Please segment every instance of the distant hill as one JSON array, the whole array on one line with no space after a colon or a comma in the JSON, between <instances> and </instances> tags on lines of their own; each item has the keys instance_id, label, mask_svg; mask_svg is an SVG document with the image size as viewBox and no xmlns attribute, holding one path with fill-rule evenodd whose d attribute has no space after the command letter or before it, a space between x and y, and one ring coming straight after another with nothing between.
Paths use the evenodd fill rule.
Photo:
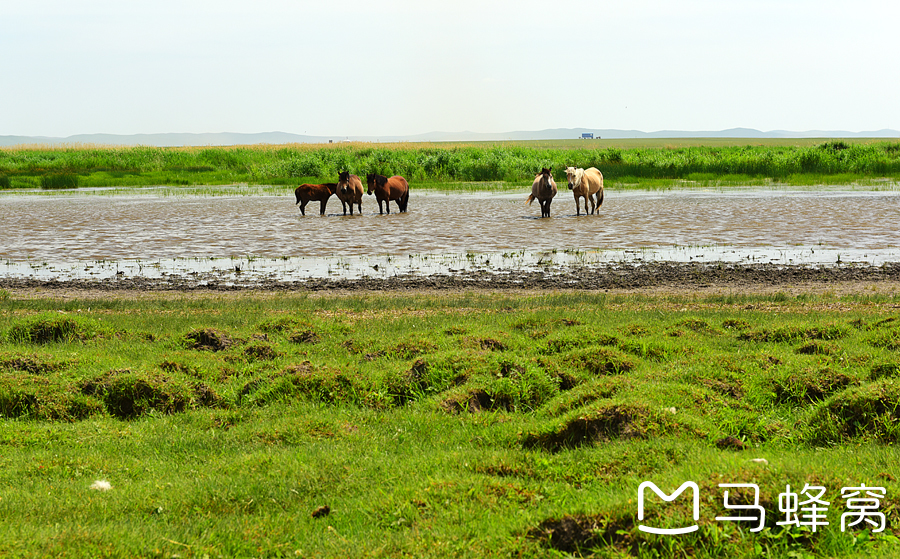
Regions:
<instances>
[{"instance_id":1,"label":"distant hill","mask_svg":"<svg viewBox=\"0 0 900 559\"><path fill-rule=\"evenodd\" d=\"M173 133L122 135L106 134L86 134L70 136L65 138L36 136L0 136L0 146L27 145L36 144L41 145L88 144L132 146L136 145L155 146L209 146L338 142L348 140L366 142L431 142L454 141L527 140L545 140L579 138L585 133L593 133L595 138L617 139L642 138L900 138L900 131L888 129L860 132L834 131L815 131L796 132L779 130L764 132L755 129L737 128L719 131L688 131L666 130L651 132L631 130L576 128L560 128L537 131L520 131L500 133L454 132L433 132L415 135L397 136L310 136L279 132L257 133Z\"/></svg>"}]
</instances>

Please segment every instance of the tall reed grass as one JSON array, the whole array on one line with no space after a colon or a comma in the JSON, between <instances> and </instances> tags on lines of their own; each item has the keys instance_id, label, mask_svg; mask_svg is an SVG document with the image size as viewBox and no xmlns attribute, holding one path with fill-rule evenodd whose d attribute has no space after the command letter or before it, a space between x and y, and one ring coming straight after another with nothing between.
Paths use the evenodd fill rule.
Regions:
<instances>
[{"instance_id":1,"label":"tall reed grass","mask_svg":"<svg viewBox=\"0 0 900 559\"><path fill-rule=\"evenodd\" d=\"M603 148L588 144L583 147L538 147L526 144L400 144L270 145L193 148L132 147L120 148L99 147L50 149L28 148L0 150L0 175L8 176L11 188L32 186L30 179L52 175L77 175L84 186L128 175L128 184L186 184L243 182L261 184L293 183L310 178L333 180L338 173L345 170L361 175L372 172L387 175L400 174L413 181L529 181L541 167L552 167L561 180L565 166L598 167L608 180L624 182L631 180L712 180L718 177L736 176L785 182L800 176L828 176L847 175L859 178L900 177L900 143L848 143L844 141L829 141L818 145L710 146L623 149L614 147Z\"/></svg>"}]
</instances>

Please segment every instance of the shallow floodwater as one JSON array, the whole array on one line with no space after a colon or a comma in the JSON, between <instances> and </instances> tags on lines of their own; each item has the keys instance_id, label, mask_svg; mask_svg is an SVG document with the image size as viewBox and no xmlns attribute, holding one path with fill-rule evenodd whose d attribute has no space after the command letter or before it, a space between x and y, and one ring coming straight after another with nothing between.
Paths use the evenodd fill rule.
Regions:
<instances>
[{"instance_id":1,"label":"shallow floodwater","mask_svg":"<svg viewBox=\"0 0 900 559\"><path fill-rule=\"evenodd\" d=\"M900 191L677 190L657 192L608 190L599 215L576 217L572 193L562 190L552 204L550 219L540 219L539 204L525 205L526 192L512 194L412 192L407 214L378 215L374 197L363 197L363 215L343 216L338 199L331 197L326 216L320 216L318 202L309 203L306 216L301 216L292 196L165 196L151 189L137 194L7 194L0 197L0 276L71 277L84 275L181 273L219 269L254 271L289 279L330 276L351 277L405 273L447 273L479 266L499 269L534 264L566 265L649 260L832 264L839 261L877 265L900 260Z\"/></svg>"}]
</instances>

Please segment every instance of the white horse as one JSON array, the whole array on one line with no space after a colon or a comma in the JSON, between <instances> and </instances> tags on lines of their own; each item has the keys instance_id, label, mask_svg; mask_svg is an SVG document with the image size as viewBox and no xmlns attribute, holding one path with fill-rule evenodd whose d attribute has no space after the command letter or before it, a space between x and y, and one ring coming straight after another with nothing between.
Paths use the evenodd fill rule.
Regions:
<instances>
[{"instance_id":1,"label":"white horse","mask_svg":"<svg viewBox=\"0 0 900 559\"><path fill-rule=\"evenodd\" d=\"M588 214L588 200L591 204L590 214L594 214L596 210L602 205L604 197L603 177L601 172L597 169L593 167L585 170L581 168L567 167L566 171L568 184L568 188L573 191L576 204L577 215L580 215L580 198L585 198L585 213Z\"/></svg>"}]
</instances>

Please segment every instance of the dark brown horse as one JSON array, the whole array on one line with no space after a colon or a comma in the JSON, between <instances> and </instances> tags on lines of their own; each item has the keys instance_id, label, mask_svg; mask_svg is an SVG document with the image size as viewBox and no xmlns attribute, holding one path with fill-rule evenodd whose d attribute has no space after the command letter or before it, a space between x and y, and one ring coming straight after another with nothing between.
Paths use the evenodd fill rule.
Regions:
<instances>
[{"instance_id":1,"label":"dark brown horse","mask_svg":"<svg viewBox=\"0 0 900 559\"><path fill-rule=\"evenodd\" d=\"M552 168L542 168L541 173L537 175L533 183L532 190L532 194L528 196L527 203L530 205L533 200L537 199L541 205L542 217L550 217L550 205L554 196L556 195L558 190L551 173Z\"/></svg>"},{"instance_id":2,"label":"dark brown horse","mask_svg":"<svg viewBox=\"0 0 900 559\"><path fill-rule=\"evenodd\" d=\"M397 175L388 178L381 175L369 173L367 176L367 183L368 187L367 194L375 194L379 207L379 213L383 215L382 204L383 200L385 203L385 208L388 214L390 213L389 201L393 200L396 201L398 208L401 213L406 212L409 198L409 186L407 180L401 176Z\"/></svg>"},{"instance_id":3,"label":"dark brown horse","mask_svg":"<svg viewBox=\"0 0 900 559\"><path fill-rule=\"evenodd\" d=\"M326 205L329 197L336 192L337 183L328 183L324 184L302 184L295 189L296 200L295 204L300 204L301 215L305 215L305 207L311 201L315 200L320 201L320 215L325 215Z\"/></svg>"},{"instance_id":4,"label":"dark brown horse","mask_svg":"<svg viewBox=\"0 0 900 559\"><path fill-rule=\"evenodd\" d=\"M363 192L362 183L357 175L351 175L349 172L345 171L339 174L339 182L337 185L336 194L342 203L344 214L345 216L347 212L347 205L349 205L350 215L353 215L353 207L355 203L361 215L361 203Z\"/></svg>"}]
</instances>

